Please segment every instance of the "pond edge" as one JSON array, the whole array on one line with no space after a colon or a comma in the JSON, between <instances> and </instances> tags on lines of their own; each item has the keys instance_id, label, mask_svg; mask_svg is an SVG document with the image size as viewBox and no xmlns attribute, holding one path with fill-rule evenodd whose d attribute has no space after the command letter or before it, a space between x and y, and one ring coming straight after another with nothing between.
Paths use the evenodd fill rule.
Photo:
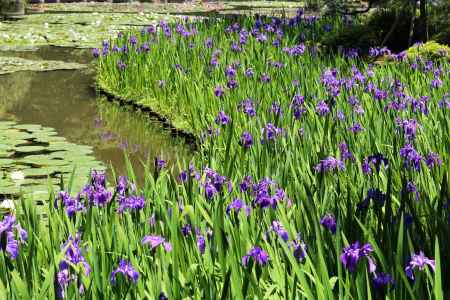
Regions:
<instances>
[{"instance_id":1,"label":"pond edge","mask_svg":"<svg viewBox=\"0 0 450 300\"><path fill-rule=\"evenodd\" d=\"M109 102L116 102L121 106L134 108L133 110L141 112L151 119L156 120L162 124L164 128L169 129L171 134L174 136L181 137L188 143L197 147L199 143L199 140L197 136L191 132L177 127L173 125L171 121L166 117L151 108L152 107L145 106L132 99L127 99L121 96L116 94L108 89L97 82L95 86L98 94L106 97Z\"/></svg>"}]
</instances>

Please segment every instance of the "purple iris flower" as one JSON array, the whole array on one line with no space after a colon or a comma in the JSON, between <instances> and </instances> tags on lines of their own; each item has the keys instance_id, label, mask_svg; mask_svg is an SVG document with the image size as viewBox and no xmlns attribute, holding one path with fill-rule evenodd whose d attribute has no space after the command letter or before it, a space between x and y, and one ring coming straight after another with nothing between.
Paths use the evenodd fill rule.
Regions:
<instances>
[{"instance_id":1,"label":"purple iris flower","mask_svg":"<svg viewBox=\"0 0 450 300\"><path fill-rule=\"evenodd\" d=\"M342 263L350 272L354 272L358 263L360 259L366 257L369 263L369 272L373 274L376 270L376 266L373 260L370 256L370 254L373 250L372 246L368 243L362 246L360 246L359 240L354 243L344 248L340 258Z\"/></svg>"},{"instance_id":2,"label":"purple iris flower","mask_svg":"<svg viewBox=\"0 0 450 300\"><path fill-rule=\"evenodd\" d=\"M230 46L231 51L236 52L241 52L242 50L242 49L239 43L237 42L232 42Z\"/></svg>"},{"instance_id":3,"label":"purple iris flower","mask_svg":"<svg viewBox=\"0 0 450 300\"><path fill-rule=\"evenodd\" d=\"M387 169L389 164L387 159L383 154L377 153L372 155L371 155L364 159L362 165L362 169L364 174L368 175L372 175L373 173L373 168L378 172L380 171L381 167L381 165L384 165L384 169Z\"/></svg>"},{"instance_id":4,"label":"purple iris flower","mask_svg":"<svg viewBox=\"0 0 450 300\"><path fill-rule=\"evenodd\" d=\"M341 160L345 161L348 160L352 162L356 161L355 160L354 154L348 149L348 145L345 143L341 143L340 142L339 147L340 152Z\"/></svg>"},{"instance_id":5,"label":"purple iris flower","mask_svg":"<svg viewBox=\"0 0 450 300\"><path fill-rule=\"evenodd\" d=\"M394 283L394 279L391 274L385 273L380 272L380 273L374 275L373 282L374 285L376 289L382 288L388 285L393 285Z\"/></svg>"},{"instance_id":6,"label":"purple iris flower","mask_svg":"<svg viewBox=\"0 0 450 300\"><path fill-rule=\"evenodd\" d=\"M118 211L121 215L124 211L128 210L134 212L141 210L145 207L145 198L142 196L138 196L132 195L127 197L123 196L118 196L119 205Z\"/></svg>"},{"instance_id":7,"label":"purple iris flower","mask_svg":"<svg viewBox=\"0 0 450 300\"><path fill-rule=\"evenodd\" d=\"M240 184L240 188L241 192L245 192L244 193L250 190L250 189L253 185L253 181L251 176L245 176L243 180Z\"/></svg>"},{"instance_id":8,"label":"purple iris flower","mask_svg":"<svg viewBox=\"0 0 450 300\"><path fill-rule=\"evenodd\" d=\"M220 111L218 115L215 119L215 123L223 126L229 124L229 123L231 120L229 116L225 114L225 112L224 111Z\"/></svg>"},{"instance_id":9,"label":"purple iris flower","mask_svg":"<svg viewBox=\"0 0 450 300\"><path fill-rule=\"evenodd\" d=\"M225 75L230 79L235 78L237 73L236 69L231 65L227 66L227 67L225 71Z\"/></svg>"},{"instance_id":10,"label":"purple iris flower","mask_svg":"<svg viewBox=\"0 0 450 300\"><path fill-rule=\"evenodd\" d=\"M247 68L245 72L245 76L249 78L254 76L254 72L252 68Z\"/></svg>"},{"instance_id":11,"label":"purple iris flower","mask_svg":"<svg viewBox=\"0 0 450 300\"><path fill-rule=\"evenodd\" d=\"M11 260L15 260L19 253L19 242L16 238L15 232L18 233L20 241L23 243L27 242L28 236L27 232L19 225L21 224L16 223L16 218L12 215L6 215L0 223L0 250L5 251Z\"/></svg>"},{"instance_id":12,"label":"purple iris flower","mask_svg":"<svg viewBox=\"0 0 450 300\"><path fill-rule=\"evenodd\" d=\"M85 211L85 207L83 203L82 201L81 203L80 197L78 197L74 198L70 196L70 194L64 191L60 191L57 199L55 199L54 206L56 208L58 208L58 202L59 200L64 208L65 206L66 213L69 217L73 217L78 212L80 212Z\"/></svg>"},{"instance_id":13,"label":"purple iris flower","mask_svg":"<svg viewBox=\"0 0 450 300\"><path fill-rule=\"evenodd\" d=\"M319 102L316 106L316 113L321 116L325 116L326 115L330 112L330 108L328 106L325 101L319 101Z\"/></svg>"},{"instance_id":14,"label":"purple iris flower","mask_svg":"<svg viewBox=\"0 0 450 300\"><path fill-rule=\"evenodd\" d=\"M349 128L349 132L350 131L354 133L358 133L364 130L364 129L360 123L356 122Z\"/></svg>"},{"instance_id":15,"label":"purple iris flower","mask_svg":"<svg viewBox=\"0 0 450 300\"><path fill-rule=\"evenodd\" d=\"M120 71L124 71L127 66L123 61L119 60L119 63L118 61L117 65Z\"/></svg>"},{"instance_id":16,"label":"purple iris flower","mask_svg":"<svg viewBox=\"0 0 450 300\"><path fill-rule=\"evenodd\" d=\"M344 170L345 168L344 162L331 156L328 157L320 161L313 169L317 172L325 173L330 171L339 170Z\"/></svg>"},{"instance_id":17,"label":"purple iris flower","mask_svg":"<svg viewBox=\"0 0 450 300\"><path fill-rule=\"evenodd\" d=\"M94 184L92 185L86 185L77 197L81 197L83 196L87 198L88 200L88 205L93 205L102 207L109 203L112 199L112 192L108 190L103 186L101 185Z\"/></svg>"},{"instance_id":18,"label":"purple iris flower","mask_svg":"<svg viewBox=\"0 0 450 300\"><path fill-rule=\"evenodd\" d=\"M119 176L118 181L116 188L117 193L120 195L125 195L126 191L127 193L128 185L128 181L127 177L123 176Z\"/></svg>"},{"instance_id":19,"label":"purple iris flower","mask_svg":"<svg viewBox=\"0 0 450 300\"><path fill-rule=\"evenodd\" d=\"M202 235L197 235L197 246L199 250L202 255L205 253L206 245L206 241L204 236Z\"/></svg>"},{"instance_id":20,"label":"purple iris flower","mask_svg":"<svg viewBox=\"0 0 450 300\"><path fill-rule=\"evenodd\" d=\"M335 234L336 232L336 220L333 214L326 214L325 217L324 215L320 221L321 226L322 225L332 232L332 234Z\"/></svg>"},{"instance_id":21,"label":"purple iris flower","mask_svg":"<svg viewBox=\"0 0 450 300\"><path fill-rule=\"evenodd\" d=\"M262 43L266 42L268 38L267 39L267 35L263 33L259 33L256 37L256 40L261 43Z\"/></svg>"},{"instance_id":22,"label":"purple iris flower","mask_svg":"<svg viewBox=\"0 0 450 300\"><path fill-rule=\"evenodd\" d=\"M301 236L299 234L296 239L289 243L289 248L292 248L293 250L293 254L297 261L301 262L305 259L307 252L307 246L303 240L301 240Z\"/></svg>"},{"instance_id":23,"label":"purple iris flower","mask_svg":"<svg viewBox=\"0 0 450 300\"><path fill-rule=\"evenodd\" d=\"M242 263L246 268L251 258L257 264L261 266L263 266L267 264L269 259L269 255L264 250L257 246L254 246L248 253L242 257Z\"/></svg>"},{"instance_id":24,"label":"purple iris flower","mask_svg":"<svg viewBox=\"0 0 450 300\"><path fill-rule=\"evenodd\" d=\"M112 284L116 284L117 280L117 274L122 274L127 280L131 280L134 284L136 284L139 277L139 273L138 273L130 262L122 259L119 263L118 267L111 273L110 280Z\"/></svg>"},{"instance_id":25,"label":"purple iris flower","mask_svg":"<svg viewBox=\"0 0 450 300\"><path fill-rule=\"evenodd\" d=\"M138 40L136 36L131 36L129 40L130 44L133 46L135 46L137 44Z\"/></svg>"},{"instance_id":26,"label":"purple iris flower","mask_svg":"<svg viewBox=\"0 0 450 300\"><path fill-rule=\"evenodd\" d=\"M75 281L78 277L74 274L71 274L71 265L76 266L81 265L83 268L85 276L89 276L91 272L91 269L85 258L82 253L81 245L81 236L78 232L74 239L70 234L67 241L63 244L61 248L65 251L65 256L63 260L59 263L59 270L57 274L55 279L56 287L56 291L58 298L63 299L65 296L65 291L67 287L71 281ZM82 294L84 293L84 286L80 283L79 289L79 293Z\"/></svg>"},{"instance_id":27,"label":"purple iris flower","mask_svg":"<svg viewBox=\"0 0 450 300\"><path fill-rule=\"evenodd\" d=\"M442 161L438 153L431 152L427 155L426 160L426 165L431 169L436 166L440 166L442 165Z\"/></svg>"},{"instance_id":28,"label":"purple iris flower","mask_svg":"<svg viewBox=\"0 0 450 300\"><path fill-rule=\"evenodd\" d=\"M266 73L263 73L261 76L260 80L262 81L260 82L267 83L271 81L271 80L270 76Z\"/></svg>"},{"instance_id":29,"label":"purple iris flower","mask_svg":"<svg viewBox=\"0 0 450 300\"><path fill-rule=\"evenodd\" d=\"M218 192L216 188L213 184L209 183L206 183L204 189L205 187L205 195L207 199L212 199Z\"/></svg>"},{"instance_id":30,"label":"purple iris flower","mask_svg":"<svg viewBox=\"0 0 450 300\"><path fill-rule=\"evenodd\" d=\"M381 101L387 98L388 95L386 91L381 90L377 89L375 89L375 91L374 96L376 100Z\"/></svg>"},{"instance_id":31,"label":"purple iris flower","mask_svg":"<svg viewBox=\"0 0 450 300\"><path fill-rule=\"evenodd\" d=\"M248 149L253 145L253 138L251 134L248 132L246 131L245 130L241 136L240 144L245 148Z\"/></svg>"},{"instance_id":32,"label":"purple iris flower","mask_svg":"<svg viewBox=\"0 0 450 300\"><path fill-rule=\"evenodd\" d=\"M238 110L244 112L247 116L252 117L256 116L256 111L255 106L253 100L249 98L240 102L237 108Z\"/></svg>"},{"instance_id":33,"label":"purple iris flower","mask_svg":"<svg viewBox=\"0 0 450 300\"><path fill-rule=\"evenodd\" d=\"M65 297L65 291L71 280L70 274L69 271L69 266L67 263L63 262L59 264L59 270L56 276L55 280L56 286L56 290L57 298L62 299L66 298Z\"/></svg>"},{"instance_id":34,"label":"purple iris flower","mask_svg":"<svg viewBox=\"0 0 450 300\"><path fill-rule=\"evenodd\" d=\"M166 168L167 162L165 160L159 157L155 157L155 168L159 173L165 166Z\"/></svg>"},{"instance_id":35,"label":"purple iris flower","mask_svg":"<svg viewBox=\"0 0 450 300\"><path fill-rule=\"evenodd\" d=\"M435 260L430 259L425 256L422 250L421 252L420 250L419 254L413 254L410 261L406 267L405 272L408 277L413 280L415 279L414 273L414 269L418 268L420 270L418 271L423 271L427 264L434 272L435 268Z\"/></svg>"},{"instance_id":36,"label":"purple iris flower","mask_svg":"<svg viewBox=\"0 0 450 300\"><path fill-rule=\"evenodd\" d=\"M287 53L290 56L294 57L299 56L303 54L304 54L305 50L306 50L306 46L302 43L297 45L296 45L291 48L287 47L286 47L282 50Z\"/></svg>"},{"instance_id":37,"label":"purple iris flower","mask_svg":"<svg viewBox=\"0 0 450 300\"><path fill-rule=\"evenodd\" d=\"M409 181L408 181L406 185L405 190L407 193L411 193L415 194L416 199L417 201L420 197L420 193L418 191L416 186L413 182Z\"/></svg>"},{"instance_id":38,"label":"purple iris flower","mask_svg":"<svg viewBox=\"0 0 450 300\"><path fill-rule=\"evenodd\" d=\"M172 249L172 245L168 242L166 242L165 238L164 238L160 236L154 236L150 235L148 236L144 236L144 237L141 242L143 246L144 245L150 244L150 245L152 249L153 250L159 246L162 245L164 248L166 252L170 252Z\"/></svg>"},{"instance_id":39,"label":"purple iris flower","mask_svg":"<svg viewBox=\"0 0 450 300\"><path fill-rule=\"evenodd\" d=\"M274 39L272 42L272 44L274 47L279 48L281 45L281 41L278 39Z\"/></svg>"},{"instance_id":40,"label":"purple iris flower","mask_svg":"<svg viewBox=\"0 0 450 300\"><path fill-rule=\"evenodd\" d=\"M218 65L219 64L218 59L217 57L213 56L210 61L210 65L214 68L216 68Z\"/></svg>"},{"instance_id":41,"label":"purple iris flower","mask_svg":"<svg viewBox=\"0 0 450 300\"><path fill-rule=\"evenodd\" d=\"M106 187L106 176L105 172L96 170L92 170L91 173L91 181L92 185L96 186Z\"/></svg>"},{"instance_id":42,"label":"purple iris flower","mask_svg":"<svg viewBox=\"0 0 450 300\"><path fill-rule=\"evenodd\" d=\"M253 185L253 192L254 198L253 203L253 207L259 207L262 209L269 207L276 209L279 203L285 200L286 196L284 190L277 187L276 183L270 179L264 179L257 183Z\"/></svg>"},{"instance_id":43,"label":"purple iris flower","mask_svg":"<svg viewBox=\"0 0 450 300\"><path fill-rule=\"evenodd\" d=\"M147 28L147 33L152 34L156 33L156 27L153 25L149 25Z\"/></svg>"},{"instance_id":44,"label":"purple iris flower","mask_svg":"<svg viewBox=\"0 0 450 300\"><path fill-rule=\"evenodd\" d=\"M280 104L277 102L273 102L270 108L269 107L269 112L271 112L276 116L282 116L283 114L283 110L281 108Z\"/></svg>"},{"instance_id":45,"label":"purple iris flower","mask_svg":"<svg viewBox=\"0 0 450 300\"><path fill-rule=\"evenodd\" d=\"M241 209L244 210L245 210L247 216L249 216L251 208L245 204L245 202L240 199L236 198L227 206L226 210L226 214L229 215L230 215L233 210L235 214L238 214Z\"/></svg>"},{"instance_id":46,"label":"purple iris flower","mask_svg":"<svg viewBox=\"0 0 450 300\"><path fill-rule=\"evenodd\" d=\"M218 86L214 89L214 93L216 97L221 98L223 97L224 93L224 89L222 87Z\"/></svg>"},{"instance_id":47,"label":"purple iris flower","mask_svg":"<svg viewBox=\"0 0 450 300\"><path fill-rule=\"evenodd\" d=\"M292 99L291 106L298 106L303 105L305 101L305 97L300 94L295 94Z\"/></svg>"},{"instance_id":48,"label":"purple iris flower","mask_svg":"<svg viewBox=\"0 0 450 300\"><path fill-rule=\"evenodd\" d=\"M99 51L99 49L98 48L94 48L92 52L94 58L98 58L100 54Z\"/></svg>"},{"instance_id":49,"label":"purple iris flower","mask_svg":"<svg viewBox=\"0 0 450 300\"><path fill-rule=\"evenodd\" d=\"M190 233L191 235L192 230L192 226L188 223L183 226L182 225L181 231L184 237L188 236Z\"/></svg>"},{"instance_id":50,"label":"purple iris flower","mask_svg":"<svg viewBox=\"0 0 450 300\"><path fill-rule=\"evenodd\" d=\"M439 108L444 109L445 109L445 108L450 110L450 101L447 99L449 98L448 95L444 95L440 101L438 103Z\"/></svg>"},{"instance_id":51,"label":"purple iris flower","mask_svg":"<svg viewBox=\"0 0 450 300\"><path fill-rule=\"evenodd\" d=\"M281 135L283 133L283 129L277 127L271 123L267 123L261 130L262 140L261 138L261 143L269 142L274 141L276 137Z\"/></svg>"},{"instance_id":52,"label":"purple iris flower","mask_svg":"<svg viewBox=\"0 0 450 300\"><path fill-rule=\"evenodd\" d=\"M437 76L435 76L431 83L431 87L435 89L436 89L442 86L443 85L442 80L439 80L441 79Z\"/></svg>"},{"instance_id":53,"label":"purple iris flower","mask_svg":"<svg viewBox=\"0 0 450 300\"><path fill-rule=\"evenodd\" d=\"M86 277L90 274L91 270L90 266L87 262L85 258L82 253L81 244L81 234L77 233L74 238L71 234L69 237L67 241L62 245L62 249L65 250L65 256L64 261L71 264L76 265L80 264L83 266Z\"/></svg>"},{"instance_id":54,"label":"purple iris flower","mask_svg":"<svg viewBox=\"0 0 450 300\"><path fill-rule=\"evenodd\" d=\"M406 140L408 141L412 141L415 139L417 131L418 124L416 120L414 119L409 120L405 120L397 119L396 122L398 127L400 127L403 132L404 135Z\"/></svg>"},{"instance_id":55,"label":"purple iris flower","mask_svg":"<svg viewBox=\"0 0 450 300\"><path fill-rule=\"evenodd\" d=\"M372 200L374 202L379 205L383 205L386 199L387 195L380 190L375 188L370 188L368 191L366 199L368 201Z\"/></svg>"},{"instance_id":56,"label":"purple iris flower","mask_svg":"<svg viewBox=\"0 0 450 300\"><path fill-rule=\"evenodd\" d=\"M235 79L231 79L227 81L227 87L230 89L234 89L238 87L238 83Z\"/></svg>"},{"instance_id":57,"label":"purple iris flower","mask_svg":"<svg viewBox=\"0 0 450 300\"><path fill-rule=\"evenodd\" d=\"M204 43L206 48L207 48L211 49L213 46L213 42L212 38L208 37L205 41Z\"/></svg>"},{"instance_id":58,"label":"purple iris flower","mask_svg":"<svg viewBox=\"0 0 450 300\"><path fill-rule=\"evenodd\" d=\"M410 166L415 168L415 170L419 171L421 166L421 162L423 159L421 155L417 152L411 144L407 144L402 148L400 150L400 155L404 160L404 164L405 168L410 167Z\"/></svg>"},{"instance_id":59,"label":"purple iris flower","mask_svg":"<svg viewBox=\"0 0 450 300\"><path fill-rule=\"evenodd\" d=\"M283 225L278 221L273 221L272 223L271 230L277 234L280 238L286 242L289 240L289 236Z\"/></svg>"}]
</instances>

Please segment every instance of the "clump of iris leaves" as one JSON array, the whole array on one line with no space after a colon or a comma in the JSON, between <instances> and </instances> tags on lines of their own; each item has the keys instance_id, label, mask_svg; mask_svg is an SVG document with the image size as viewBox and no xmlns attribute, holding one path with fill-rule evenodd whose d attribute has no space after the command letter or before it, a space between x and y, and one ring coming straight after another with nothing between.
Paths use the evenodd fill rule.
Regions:
<instances>
[{"instance_id":1,"label":"clump of iris leaves","mask_svg":"<svg viewBox=\"0 0 450 300\"><path fill-rule=\"evenodd\" d=\"M411 57L375 47L364 57L355 49L342 49L337 53L329 53L315 42L320 35L346 25L351 19L305 17L300 10L294 18L248 18L240 20L209 20L152 26L141 31L122 33L93 51L98 60L98 83L100 88L148 107L170 119L174 126L194 133L200 139L200 148L192 161L181 161L174 167L166 166L163 153L145 173L145 184L136 186L132 169L114 182L106 183L103 173L93 171L83 191L70 191L70 183L48 201L48 219L43 222L26 199L17 207L16 219L5 217L1 224L2 257L5 267L0 276L1 293L20 297L165 299L349 299L406 299L445 298L450 278L440 271L449 267L449 193L448 189L450 84L448 55L432 61L424 57Z\"/></svg>"}]
</instances>

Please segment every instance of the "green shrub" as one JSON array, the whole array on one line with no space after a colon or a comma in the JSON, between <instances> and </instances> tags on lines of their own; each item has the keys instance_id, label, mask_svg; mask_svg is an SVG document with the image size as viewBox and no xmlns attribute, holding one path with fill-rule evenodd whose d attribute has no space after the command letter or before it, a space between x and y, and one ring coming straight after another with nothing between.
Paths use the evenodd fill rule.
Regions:
<instances>
[{"instance_id":1,"label":"green shrub","mask_svg":"<svg viewBox=\"0 0 450 300\"><path fill-rule=\"evenodd\" d=\"M377 46L382 44L396 18L396 12L393 10L383 10L379 9L362 18L359 23L343 28L339 31L331 32L323 36L322 43L330 47L335 48L342 46L346 48L359 48L367 51L370 47ZM408 43L409 29L411 16L409 12L405 11L399 11L398 23L390 37L386 42L385 45L392 50L399 51L406 48Z\"/></svg>"},{"instance_id":2,"label":"green shrub","mask_svg":"<svg viewBox=\"0 0 450 300\"><path fill-rule=\"evenodd\" d=\"M435 59L440 58L444 56L449 57L450 53L450 47L438 43L434 41L431 41L424 44L417 44L411 47L407 50L407 53L408 57L412 58L419 55L420 56L432 59Z\"/></svg>"}]
</instances>

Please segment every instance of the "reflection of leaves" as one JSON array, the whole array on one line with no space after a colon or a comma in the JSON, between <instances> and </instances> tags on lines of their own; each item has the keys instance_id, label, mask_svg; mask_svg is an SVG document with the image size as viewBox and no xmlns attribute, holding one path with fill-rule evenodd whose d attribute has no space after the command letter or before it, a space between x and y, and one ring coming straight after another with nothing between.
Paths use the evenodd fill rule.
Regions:
<instances>
[{"instance_id":1,"label":"reflection of leaves","mask_svg":"<svg viewBox=\"0 0 450 300\"><path fill-rule=\"evenodd\" d=\"M0 116L10 111L14 110L21 105L25 95L27 94L31 86L32 78L31 73L22 72L24 73L11 74L7 76L1 76L2 83L0 86Z\"/></svg>"},{"instance_id":2,"label":"reflection of leaves","mask_svg":"<svg viewBox=\"0 0 450 300\"><path fill-rule=\"evenodd\" d=\"M101 123L100 131L107 148L110 143L119 144L125 142L128 144L129 151L133 152L141 150L145 151L149 151L152 157L164 152L165 158L175 158L177 155L186 157L191 153L192 149L181 139L173 138L160 124L155 121L151 121L144 115L124 109L116 104L107 102L104 100L99 101L98 107Z\"/></svg>"}]
</instances>

